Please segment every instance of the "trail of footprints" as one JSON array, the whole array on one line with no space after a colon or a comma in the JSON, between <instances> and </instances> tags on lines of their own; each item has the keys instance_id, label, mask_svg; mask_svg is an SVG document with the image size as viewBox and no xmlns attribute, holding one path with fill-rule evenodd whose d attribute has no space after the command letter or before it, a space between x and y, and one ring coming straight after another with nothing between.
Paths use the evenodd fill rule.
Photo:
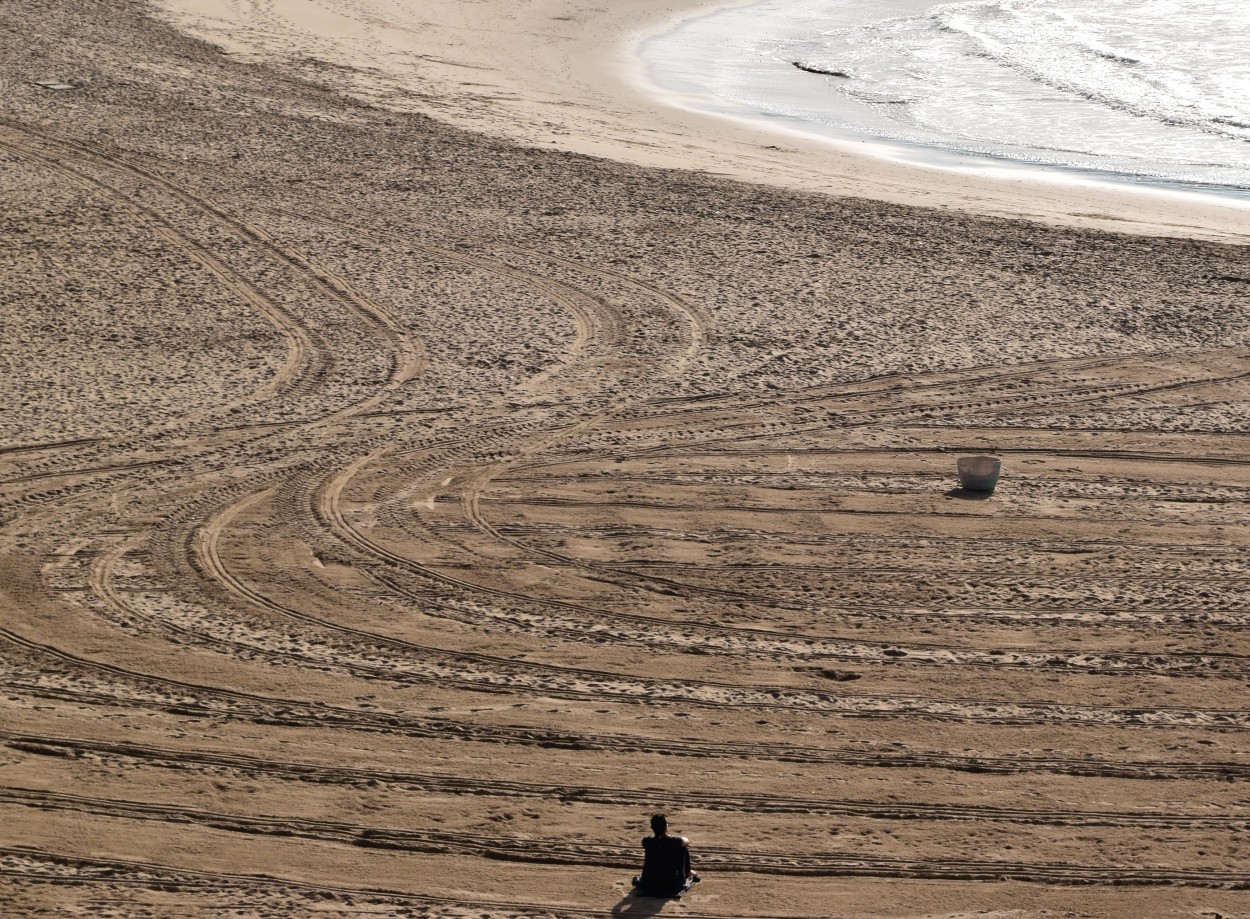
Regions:
<instances>
[{"instance_id":1,"label":"trail of footprints","mask_svg":"<svg viewBox=\"0 0 1250 919\"><path fill-rule=\"evenodd\" d=\"M0 779L0 808L56 812L141 828L156 824L453 857L471 875L473 859L630 869L634 843L614 836L571 841L474 823L498 802L554 802L633 820L667 802L645 775L624 786L562 781L562 757L650 758L845 780L848 795L800 794L778 781L686 793L678 806L703 822L700 862L711 875L834 877L1244 888L1245 872L1227 867L1250 813L1228 788L1250 777L1244 690L1249 671L1244 434L1208 441L1075 428L1076 404L1111 417L1128 405L1165 425L1210 390L1233 402L1250 396L1250 355L1237 351L1074 360L864 381L786 393L682 397L681 379L715 336L708 308L650 282L531 249L430 237L410 243L420 258L523 290L568 312L567 346L535 378L466 395L471 407L436 410L419 402L429 356L405 320L332 262L131 159L0 124L2 148L120 204L272 321L288 349L277 376L243 400L197 411L128 437L23 445L0 453L0 525L31 563L6 591L41 613L0 630L0 689L27 726L0 732L14 762L93 770L121 783L130 772L279 782L454 798L466 825L412 827L144 799L142 787L100 795ZM1139 860L1073 861L1058 842L1034 858L831 851L806 830L786 855L716 842L717 822L764 815L812 821L908 824L967 846L985 826L1099 827L1172 833ZM523 905L370 888L334 889L13 846L0 852L0 871L13 885L142 886L267 901L404 903L417 914L528 915ZM408 740L463 744L481 771L465 775L433 759L402 770L95 735L79 712L324 733L330 747ZM993 502L950 494L954 453L976 449L1003 452L1008 476ZM1002 792L981 802L942 791L989 777L1044 778L1068 803ZM255 673L256 690L215 683L176 661L194 652ZM205 241L222 238L279 270L254 273ZM543 782L496 776L491 760L527 763ZM310 315L333 309L353 334L332 340ZM1145 794L1133 807L1097 804L1118 782ZM1019 747L1020 732L1059 732L1059 748ZM916 783L904 801L880 791L894 774ZM326 216L284 215L340 231L367 232ZM359 379L342 381L361 349L377 351ZM36 711L78 730L28 728ZM1171 786L1207 797L1177 808ZM294 287L313 296L302 310L282 295ZM475 715L506 702L512 721ZM1181 855L1206 844L1207 863ZM391 701L364 704L371 687Z\"/></svg>"}]
</instances>

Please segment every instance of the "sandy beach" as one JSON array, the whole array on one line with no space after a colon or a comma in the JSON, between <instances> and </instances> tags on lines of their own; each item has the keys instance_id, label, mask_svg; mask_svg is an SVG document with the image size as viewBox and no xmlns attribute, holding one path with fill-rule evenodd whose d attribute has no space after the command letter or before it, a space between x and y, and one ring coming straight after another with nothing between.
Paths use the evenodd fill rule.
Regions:
<instances>
[{"instance_id":1,"label":"sandy beach","mask_svg":"<svg viewBox=\"0 0 1250 919\"><path fill-rule=\"evenodd\" d=\"M692 10L673 3L477 3L9 0L0 11L11 44L0 60L0 183L3 190L0 466L0 914L111 917L321 916L1063 917L1247 917L1250 621L1250 266L1243 213L1211 203L935 174L785 140L667 106L629 73L631 42ZM692 843L702 882L678 903L631 894L650 814L662 810ZM955 458L979 452L1003 457L1003 481L990 498L957 489Z\"/></svg>"},{"instance_id":2,"label":"sandy beach","mask_svg":"<svg viewBox=\"0 0 1250 919\"><path fill-rule=\"evenodd\" d=\"M1035 177L1004 169L993 176L924 168L861 154L856 143L835 144L758 121L705 115L689 107L701 101L666 94L649 78L638 52L641 43L685 20L735 4L637 0L592 8L583 0L538 0L520 5L502 0L405 4L396 0L350 0L332 5L301 0L159 0L169 22L244 59L278 64L360 99L399 110L424 113L460 127L532 146L563 149L640 165L684 169L791 189L1033 220L1051 224L1245 243L1250 241L1250 201L1233 204L1196 195L1168 195L1087 182L1032 181Z\"/></svg>"}]
</instances>

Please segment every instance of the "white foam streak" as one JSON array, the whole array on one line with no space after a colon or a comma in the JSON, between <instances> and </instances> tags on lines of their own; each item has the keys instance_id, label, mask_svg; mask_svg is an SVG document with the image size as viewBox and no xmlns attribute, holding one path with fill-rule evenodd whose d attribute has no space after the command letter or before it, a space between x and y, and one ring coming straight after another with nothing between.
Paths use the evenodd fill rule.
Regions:
<instances>
[{"instance_id":1,"label":"white foam streak","mask_svg":"<svg viewBox=\"0 0 1250 919\"><path fill-rule=\"evenodd\" d=\"M1090 101L1166 125L1183 125L1236 139L1250 140L1250 87L1236 73L1250 48L1250 5L1238 0L1191 0L1182 6L1171 0L1097 0L1009 0L958 4L938 8L929 15L942 28L966 37L997 63L1033 81ZM1211 35L1217 23L1233 27L1233 35Z\"/></svg>"}]
</instances>

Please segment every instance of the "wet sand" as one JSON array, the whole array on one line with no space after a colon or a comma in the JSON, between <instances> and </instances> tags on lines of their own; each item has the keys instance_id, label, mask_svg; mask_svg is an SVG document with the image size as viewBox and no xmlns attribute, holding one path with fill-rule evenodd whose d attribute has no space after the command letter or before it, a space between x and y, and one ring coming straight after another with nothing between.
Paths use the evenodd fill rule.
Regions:
<instances>
[{"instance_id":1,"label":"wet sand","mask_svg":"<svg viewBox=\"0 0 1250 919\"><path fill-rule=\"evenodd\" d=\"M1188 916L1245 914L1247 736L1250 344L1247 249L1218 242L1107 233L800 190L545 149L349 96L341 66L245 59L176 32L145 4L11 1L2 22L24 38L4 59L0 146L4 203L0 445L0 821L0 912L140 916ZM678 905L629 896L648 814L663 809L694 844L702 882ZM1004 457L1003 484L988 500L956 490L955 457L980 451ZM430 76L429 105L458 93Z\"/></svg>"}]
</instances>

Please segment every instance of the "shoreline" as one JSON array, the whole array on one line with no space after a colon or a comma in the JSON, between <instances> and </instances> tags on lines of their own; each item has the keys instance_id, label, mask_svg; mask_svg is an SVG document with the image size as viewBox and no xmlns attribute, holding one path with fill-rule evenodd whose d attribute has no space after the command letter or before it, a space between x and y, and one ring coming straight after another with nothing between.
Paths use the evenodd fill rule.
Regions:
<instances>
[{"instance_id":1,"label":"shoreline","mask_svg":"<svg viewBox=\"0 0 1250 919\"><path fill-rule=\"evenodd\" d=\"M767 43L792 42L831 23L825 19L768 26L769 18L778 14L775 0L757 0L686 17L676 26L644 39L634 51L643 61L646 81L676 105L699 115L743 121L784 136L799 137L862 156L934 172L1021 179L1047 186L1073 185L1165 197L1188 196L1191 202L1250 209L1250 184L1235 185L1104 168L1094 164L1051 162L1041 157L1046 151L1020 147L1018 156L959 145L957 141L928 141L890 135L890 121L872 122L872 113L833 92L818 93L813 82L801 89L792 79L791 67L828 77L840 75L808 68L788 58L742 52L725 62L717 53L736 34L767 35ZM934 5L933 0L894 0L894 6L873 5L870 11L844 0L846 21L838 26L870 26L899 16L910 17ZM737 98L745 92L751 101Z\"/></svg>"},{"instance_id":2,"label":"shoreline","mask_svg":"<svg viewBox=\"0 0 1250 919\"><path fill-rule=\"evenodd\" d=\"M1140 162L1100 152L1072 153L1069 161L1054 156L1056 151L988 137L964 144L955 135L907 136L895 121L838 90L850 85L827 79L848 74L809 69L815 77L797 77L792 68L808 69L791 57L828 29L866 29L901 18L910 21L935 6L934 0L893 0L880 4L843 0L814 7L783 8L776 0L759 1L686 18L679 26L645 40L637 52L645 61L649 79L677 105L710 117L738 119L784 135L801 137L845 151L935 172L1022 179L1048 186L1074 185L1166 197L1192 196L1191 203L1250 208L1250 180L1232 182L1182 175L1165 162Z\"/></svg>"},{"instance_id":3,"label":"shoreline","mask_svg":"<svg viewBox=\"0 0 1250 919\"><path fill-rule=\"evenodd\" d=\"M684 21L725 8L723 4L691 4L676 8L666 0L648 0L625 8L588 12L581 0L544 0L520 11L500 0L478 4L473 15L501 24L490 31L473 28L457 4L412 14L397 9L388 23L369 18L359 0L341 5L332 16L301 19L293 0L276 0L267 19L255 6L244 11L219 0L159 0L167 21L234 54L309 71L309 60L320 63L315 75L349 94L398 111L419 111L457 126L541 148L557 148L643 166L684 169L804 192L856 197L1059 225L1147 235L1191 237L1242 244L1250 243L1250 221L1243 207L1190 195L1065 181L1040 183L1033 175L990 176L935 170L854 152L855 143L833 144L771 125L689 111L651 82L638 51L643 43Z\"/></svg>"}]
</instances>

